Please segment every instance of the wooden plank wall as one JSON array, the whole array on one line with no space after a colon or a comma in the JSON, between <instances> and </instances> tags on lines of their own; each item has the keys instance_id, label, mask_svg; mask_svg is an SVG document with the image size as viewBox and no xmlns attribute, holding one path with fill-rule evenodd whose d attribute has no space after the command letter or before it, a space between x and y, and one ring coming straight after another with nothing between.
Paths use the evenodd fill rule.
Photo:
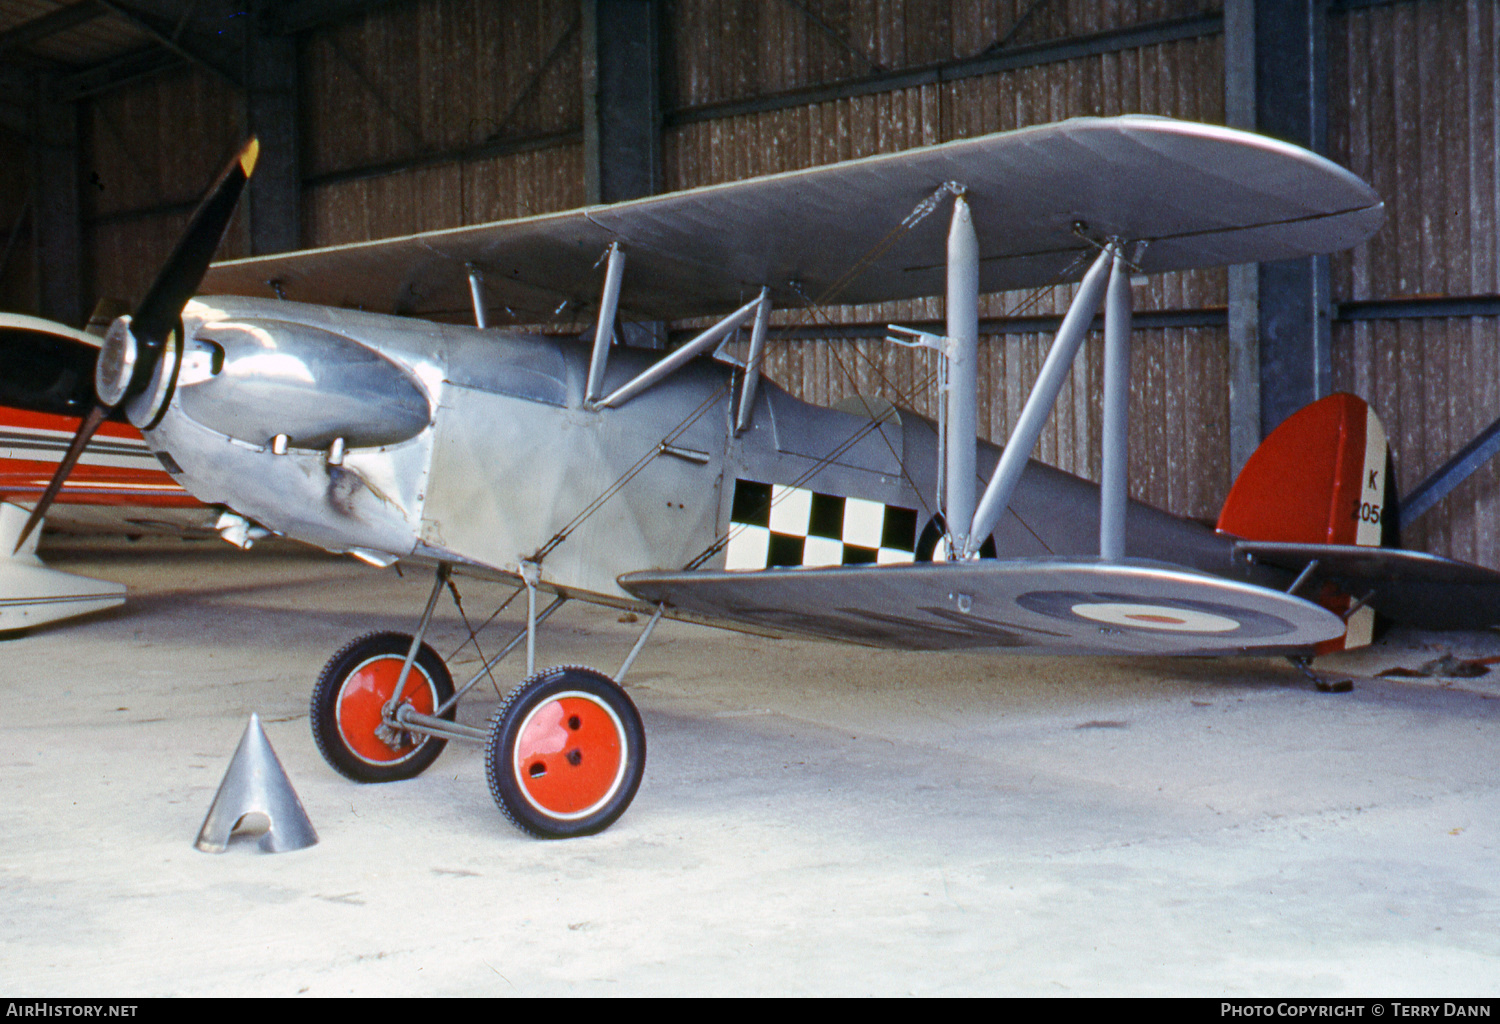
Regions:
<instances>
[{"instance_id":1,"label":"wooden plank wall","mask_svg":"<svg viewBox=\"0 0 1500 1024\"><path fill-rule=\"evenodd\" d=\"M239 98L225 82L195 69L182 68L97 97L81 105L80 127L86 172L82 176L85 255L90 261L84 272L95 296L134 301L142 295L175 243L201 194L245 137L244 118ZM237 215L227 234L220 256L241 255L249 250L242 218Z\"/></svg>"},{"instance_id":2,"label":"wooden plank wall","mask_svg":"<svg viewBox=\"0 0 1500 1024\"><path fill-rule=\"evenodd\" d=\"M1500 295L1500 272L1496 236L1500 188L1496 115L1500 107L1500 23L1493 0L1421 0L1350 11L1330 21L1330 156L1370 181L1387 202L1388 221L1370 242L1333 260L1333 294L1336 301L1425 296ZM1387 426L1402 490L1407 493L1500 414L1500 323L1493 317L1367 321L1336 324L1333 337L1334 387L1358 393L1370 401ZM1417 523L1405 527L1403 541L1414 548L1500 567L1500 469L1492 461Z\"/></svg>"},{"instance_id":3,"label":"wooden plank wall","mask_svg":"<svg viewBox=\"0 0 1500 1024\"><path fill-rule=\"evenodd\" d=\"M383 7L368 15L305 34L300 39L303 178L303 245L313 247L569 208L583 203L581 146L574 144L318 184L318 178L380 164L414 160L520 135L580 128L578 0L501 4L480 0L426 0ZM109 92L83 103L86 179L99 175L84 197L93 294L132 301L143 293L180 232L195 200L245 133L243 101L222 81L190 67ZM247 235L237 220L219 252L220 259L247 253Z\"/></svg>"},{"instance_id":4,"label":"wooden plank wall","mask_svg":"<svg viewBox=\"0 0 1500 1024\"><path fill-rule=\"evenodd\" d=\"M685 107L751 97L860 77L875 71L894 71L977 55L1003 41L1009 47L1094 33L1163 19L1197 15L1219 7L1211 0L986 0L667 0L668 38L673 40L665 100L668 107Z\"/></svg>"},{"instance_id":5,"label":"wooden plank wall","mask_svg":"<svg viewBox=\"0 0 1500 1024\"><path fill-rule=\"evenodd\" d=\"M309 179L355 168L448 152L517 136L579 130L582 120L578 0L542 0L530 3L495 3L482 0L429 1L383 7L370 15L307 34L302 41L304 173ZM503 156L441 163L419 169L310 187L304 200L304 244L319 246L520 216L578 206L583 202L581 144Z\"/></svg>"}]
</instances>

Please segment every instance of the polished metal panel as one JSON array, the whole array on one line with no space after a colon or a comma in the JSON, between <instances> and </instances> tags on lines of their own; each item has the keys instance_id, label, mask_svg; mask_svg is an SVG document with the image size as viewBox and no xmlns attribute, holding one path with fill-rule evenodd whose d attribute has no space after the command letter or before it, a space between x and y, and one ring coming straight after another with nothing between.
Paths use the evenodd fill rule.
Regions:
<instances>
[{"instance_id":1,"label":"polished metal panel","mask_svg":"<svg viewBox=\"0 0 1500 1024\"><path fill-rule=\"evenodd\" d=\"M619 305L628 318L667 319L723 313L767 285L779 305L791 305L841 284L835 301L853 303L942 294L944 224L929 216L884 251L876 251L907 214L949 181L964 182L981 243L980 290L993 291L1054 283L1088 247L1072 230L1076 221L1086 221L1093 236L1153 240L1140 269L1143 273L1274 259L1347 248L1370 236L1385 217L1379 196L1347 170L1296 146L1232 129L1141 115L1079 119L606 206L364 243L232 261L209 270L203 291L269 296L266 280L278 280L289 298L448 317L468 307L466 264L485 270L489 298L533 323L552 316L565 300L570 311L593 307L599 296L595 260L615 241L630 252L632 272L622 286ZM860 273L845 281L851 262L868 255Z\"/></svg>"},{"instance_id":2,"label":"polished metal panel","mask_svg":"<svg viewBox=\"0 0 1500 1024\"><path fill-rule=\"evenodd\" d=\"M568 401L568 373L555 339L507 333L492 332L482 337L455 337L451 339L447 356L445 378L449 383L472 389L506 395L552 406L565 406Z\"/></svg>"},{"instance_id":3,"label":"polished metal panel","mask_svg":"<svg viewBox=\"0 0 1500 1024\"><path fill-rule=\"evenodd\" d=\"M337 552L364 551L399 556L409 555L415 544L431 444L430 430L399 446L346 450L342 466L329 465L324 450L291 449L282 455L273 454L270 446L252 446L206 427L182 413L175 401L157 427L144 435L155 450L170 452L182 471L176 478L203 503L226 505L245 518L268 529Z\"/></svg>"},{"instance_id":4,"label":"polished metal panel","mask_svg":"<svg viewBox=\"0 0 1500 1024\"><path fill-rule=\"evenodd\" d=\"M847 413L802 402L778 387L762 381L762 391L768 394L768 418L774 433L774 443L780 451L838 465L897 477L901 471L902 444L900 431L884 425L872 430L869 416Z\"/></svg>"},{"instance_id":5,"label":"polished metal panel","mask_svg":"<svg viewBox=\"0 0 1500 1024\"><path fill-rule=\"evenodd\" d=\"M618 599L628 598L615 579L643 564L679 567L710 544L718 522L720 470L729 424L729 383L727 370L707 359L694 363L619 408L591 412L582 408L590 348L582 342L545 342L568 366L569 407L559 408L449 383L438 411L430 481L424 505L419 553L426 557L481 564L520 574L523 562L540 561L542 586ZM647 368L646 355L619 349L611 354L604 388L615 389ZM668 457L662 443L707 454L705 461Z\"/></svg>"},{"instance_id":6,"label":"polished metal panel","mask_svg":"<svg viewBox=\"0 0 1500 1024\"><path fill-rule=\"evenodd\" d=\"M189 416L182 396L224 375L213 375L213 353L200 351L184 361L183 380L158 425L142 433L153 450L169 452L178 468L177 479L205 504L221 504L266 529L339 552L352 552L369 561L386 562L410 554L416 543L431 451L432 431L426 418L415 435L399 443L357 448L347 436L343 463L329 465L327 449L290 447L280 456L271 450L272 431L258 443L206 426L198 417L217 418L216 410L204 403ZM443 328L350 311L263 300L229 299L214 302L192 301L184 311L185 330L192 335L217 322L270 321L293 324L304 338L314 329L342 337L344 351L361 350L357 365L377 368L373 376L402 380L401 394L410 400L412 387L424 406L435 402L442 389L443 361L451 334L481 334L472 328ZM333 376L331 407L348 394L345 382ZM313 406L317 392L293 390ZM412 427L409 405L403 413L405 431ZM285 376L272 361L278 381Z\"/></svg>"},{"instance_id":7,"label":"polished metal panel","mask_svg":"<svg viewBox=\"0 0 1500 1024\"><path fill-rule=\"evenodd\" d=\"M280 319L245 317L210 321L199 326L189 343L196 359L219 363L219 371L181 386L179 400L183 412L205 426L258 446L283 433L295 448L325 448L341 436L349 447L374 447L407 441L428 426L432 413L422 387L407 372L375 350L347 336L316 326Z\"/></svg>"}]
</instances>

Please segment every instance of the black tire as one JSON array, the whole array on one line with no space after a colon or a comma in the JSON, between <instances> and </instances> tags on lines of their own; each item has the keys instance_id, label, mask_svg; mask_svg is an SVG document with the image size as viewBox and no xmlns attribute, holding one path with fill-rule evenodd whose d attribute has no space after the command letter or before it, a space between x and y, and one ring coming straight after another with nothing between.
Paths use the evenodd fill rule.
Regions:
<instances>
[{"instance_id":1,"label":"black tire","mask_svg":"<svg viewBox=\"0 0 1500 1024\"><path fill-rule=\"evenodd\" d=\"M310 719L313 736L322 756L337 772L359 783L377 783L409 779L421 773L439 756L448 741L434 737L404 733L405 742L394 748L376 736L380 708L388 698L413 638L409 634L378 632L358 638L335 653L321 672L311 696ZM404 691L407 700L429 714L454 694L452 680L440 657L425 642L419 649ZM372 662L384 662L382 678L386 685L382 693L367 672ZM440 717L454 719L456 705ZM345 693L352 682L357 692Z\"/></svg>"},{"instance_id":2,"label":"black tire","mask_svg":"<svg viewBox=\"0 0 1500 1024\"><path fill-rule=\"evenodd\" d=\"M492 797L508 819L520 829L538 838L565 838L598 833L615 822L631 804L642 779L646 757L645 733L639 712L625 691L607 676L588 668L565 666L540 671L519 685L493 714L486 745L486 773ZM546 716L553 716L550 732Z\"/></svg>"}]
</instances>

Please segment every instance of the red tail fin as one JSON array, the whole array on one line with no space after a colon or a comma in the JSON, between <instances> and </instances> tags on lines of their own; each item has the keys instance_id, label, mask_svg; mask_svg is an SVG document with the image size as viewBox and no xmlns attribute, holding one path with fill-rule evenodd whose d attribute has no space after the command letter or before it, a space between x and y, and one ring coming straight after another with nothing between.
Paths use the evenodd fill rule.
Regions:
<instances>
[{"instance_id":1,"label":"red tail fin","mask_svg":"<svg viewBox=\"0 0 1500 1024\"><path fill-rule=\"evenodd\" d=\"M1395 507L1387 508L1389 460L1385 431L1377 415L1357 395L1333 394L1307 406L1283 422L1256 450L1236 479L1216 525L1220 531L1253 540L1371 546L1396 543ZM1349 618L1346 637L1319 646L1319 653L1369 644L1374 626L1374 612L1366 606ZM1351 605L1351 597L1326 587L1317 600L1341 615Z\"/></svg>"}]
</instances>

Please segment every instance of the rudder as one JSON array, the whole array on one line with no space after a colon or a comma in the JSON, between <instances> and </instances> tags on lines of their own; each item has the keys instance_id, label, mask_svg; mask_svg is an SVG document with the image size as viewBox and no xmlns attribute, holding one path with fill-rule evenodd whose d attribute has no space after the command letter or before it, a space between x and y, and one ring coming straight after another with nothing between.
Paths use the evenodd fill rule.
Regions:
<instances>
[{"instance_id":1,"label":"rudder","mask_svg":"<svg viewBox=\"0 0 1500 1024\"><path fill-rule=\"evenodd\" d=\"M1385 430L1377 414L1358 396L1340 393L1325 397L1301 409L1278 426L1257 448L1234 482L1218 519L1217 530L1249 540L1368 546L1399 546L1394 479ZM1374 611L1364 606L1349 617L1345 637L1319 645L1318 654L1361 646L1373 639ZM1318 603L1343 616L1354 599L1328 585L1317 596Z\"/></svg>"}]
</instances>

